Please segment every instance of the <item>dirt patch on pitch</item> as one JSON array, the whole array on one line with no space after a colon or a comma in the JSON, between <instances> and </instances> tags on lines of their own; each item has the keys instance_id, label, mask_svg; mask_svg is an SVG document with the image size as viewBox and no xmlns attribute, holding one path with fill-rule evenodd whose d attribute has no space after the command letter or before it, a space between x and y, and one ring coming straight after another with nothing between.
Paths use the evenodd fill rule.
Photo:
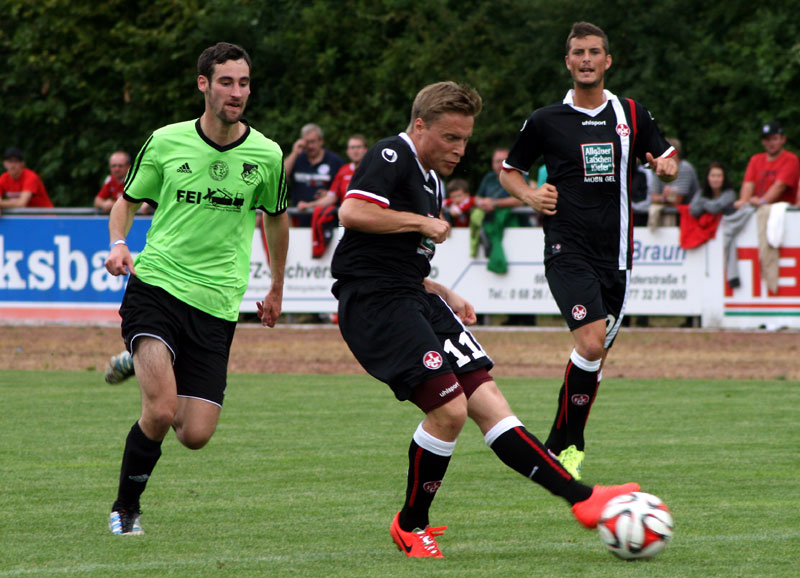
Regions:
<instances>
[{"instance_id":1,"label":"dirt patch on pitch","mask_svg":"<svg viewBox=\"0 0 800 578\"><path fill-rule=\"evenodd\" d=\"M680 377L684 378L777 379L800 381L800 331L716 331L696 330L622 329L604 368L604 377L651 378ZM249 324L240 324L232 348L230 371L237 373L364 373L347 348L335 326L281 326L271 329ZM0 369L25 369L102 371L109 356L123 349L118 327L30 326L2 326L0 330ZM566 329L517 330L502 328L474 328L474 333L496 364L494 376L560 377L573 345Z\"/></svg>"}]
</instances>

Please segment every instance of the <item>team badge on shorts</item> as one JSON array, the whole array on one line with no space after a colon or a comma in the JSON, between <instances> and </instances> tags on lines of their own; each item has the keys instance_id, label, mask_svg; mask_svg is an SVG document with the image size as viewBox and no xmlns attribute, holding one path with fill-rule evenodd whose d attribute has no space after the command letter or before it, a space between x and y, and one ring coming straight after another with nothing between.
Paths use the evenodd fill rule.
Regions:
<instances>
[{"instance_id":1,"label":"team badge on shorts","mask_svg":"<svg viewBox=\"0 0 800 578\"><path fill-rule=\"evenodd\" d=\"M616 131L620 137L625 137L629 136L630 132L630 128L625 124L618 124L616 127Z\"/></svg>"},{"instance_id":2,"label":"team badge on shorts","mask_svg":"<svg viewBox=\"0 0 800 578\"><path fill-rule=\"evenodd\" d=\"M433 370L440 368L442 366L443 360L442 355L435 351L428 351L423 357L423 363L426 368Z\"/></svg>"},{"instance_id":3,"label":"team badge on shorts","mask_svg":"<svg viewBox=\"0 0 800 578\"><path fill-rule=\"evenodd\" d=\"M572 309L571 313L574 320L579 320L585 319L587 312L586 308L582 305L575 305Z\"/></svg>"},{"instance_id":4,"label":"team badge on shorts","mask_svg":"<svg viewBox=\"0 0 800 578\"><path fill-rule=\"evenodd\" d=\"M570 398L573 405L578 406L583 406L587 405L590 401L590 396L586 394L575 394Z\"/></svg>"}]
</instances>

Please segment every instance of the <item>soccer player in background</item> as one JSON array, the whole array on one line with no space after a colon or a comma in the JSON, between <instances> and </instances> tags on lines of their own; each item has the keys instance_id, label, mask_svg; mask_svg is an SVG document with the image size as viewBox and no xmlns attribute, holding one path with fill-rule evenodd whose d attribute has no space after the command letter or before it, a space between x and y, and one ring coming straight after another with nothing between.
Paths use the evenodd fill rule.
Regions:
<instances>
[{"instance_id":1,"label":"soccer player in background","mask_svg":"<svg viewBox=\"0 0 800 578\"><path fill-rule=\"evenodd\" d=\"M120 310L123 339L132 354L142 396L142 415L127 434L117 497L108 522L113 534L141 534L140 497L161 454L161 443L172 427L180 443L191 449L201 449L215 432L225 392L228 359L242 297L248 284L251 248L257 208L265 212L272 284L264 300L256 305L263 325L273 327L281 312L285 261L288 245L287 188L280 148L242 119L250 91L250 56L239 46L218 42L199 56L197 84L205 99L205 111L199 119L166 126L154 132L138 154L126 180L124 195L113 207L109 219L111 249L105 266L114 275L131 273ZM144 248L134 262L125 241L136 211L144 200L157 207Z\"/></svg>"},{"instance_id":2,"label":"soccer player in background","mask_svg":"<svg viewBox=\"0 0 800 578\"><path fill-rule=\"evenodd\" d=\"M504 189L543 215L545 272L551 292L572 334L574 344L559 395L555 420L545 445L574 477L580 480L584 456L584 428L600 382L602 366L619 330L629 285L632 260L633 225L629 187L637 158L648 163L659 178L668 183L678 176L673 148L666 142L649 112L633 99L621 98L604 89L604 75L612 63L605 32L588 22L575 23L567 39L565 63L574 83L562 102L535 110L524 124L504 164L500 179ZM522 179L540 156L547 166L548 181L533 189Z\"/></svg>"},{"instance_id":3,"label":"soccer player in background","mask_svg":"<svg viewBox=\"0 0 800 578\"><path fill-rule=\"evenodd\" d=\"M391 523L389 531L398 548L410 557L443 557L436 540L446 528L429 526L429 509L444 477L459 434L468 416L474 420L484 434L485 442L506 465L571 503L574 515L584 527L596 527L602 508L611 497L639 489L638 484L591 488L576 481L515 416L489 373L494 364L465 325L477 321L473 306L451 290L427 278L437 244L446 240L451 226L440 217L443 198L442 176L450 176L461 158L483 102L476 91L448 81L423 87L414 101L407 131L380 141L368 151L354 175L338 216L346 230L333 256L332 273L337 280L331 290L339 301L339 326L344 339L359 362L373 376L389 385L398 400L410 400L426 414L410 440L406 501Z\"/></svg>"}]
</instances>

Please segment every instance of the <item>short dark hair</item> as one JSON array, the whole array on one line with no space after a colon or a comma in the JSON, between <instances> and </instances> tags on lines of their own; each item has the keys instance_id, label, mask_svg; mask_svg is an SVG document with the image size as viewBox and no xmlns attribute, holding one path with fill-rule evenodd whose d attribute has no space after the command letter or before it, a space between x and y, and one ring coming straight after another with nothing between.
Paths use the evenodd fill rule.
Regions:
<instances>
[{"instance_id":1,"label":"short dark hair","mask_svg":"<svg viewBox=\"0 0 800 578\"><path fill-rule=\"evenodd\" d=\"M449 181L446 187L446 192L449 196L452 192L460 190L465 192L468 194L470 193L468 180L459 178L456 178Z\"/></svg>"},{"instance_id":2,"label":"short dark hair","mask_svg":"<svg viewBox=\"0 0 800 578\"><path fill-rule=\"evenodd\" d=\"M467 86L463 86L451 81L445 81L432 84L425 87L417 94L412 106L410 123L408 128L408 132L412 131L415 119L420 118L428 125L435 121L441 114L454 113L473 117L478 115L482 108L482 99L476 90Z\"/></svg>"},{"instance_id":3,"label":"short dark hair","mask_svg":"<svg viewBox=\"0 0 800 578\"><path fill-rule=\"evenodd\" d=\"M230 60L237 60L244 59L250 69L251 67L251 60L247 52L240 46L225 42L219 42L203 51L198 59L198 63L197 67L199 76L204 76L211 81L216 64L221 64Z\"/></svg>"},{"instance_id":4,"label":"short dark hair","mask_svg":"<svg viewBox=\"0 0 800 578\"><path fill-rule=\"evenodd\" d=\"M606 53L609 54L609 48L608 37L602 29L595 25L588 22L576 22L573 25L566 42L566 49L565 54L569 54L571 42L572 39L577 38L584 38L588 36L597 36L601 38L603 42L603 47Z\"/></svg>"}]
</instances>

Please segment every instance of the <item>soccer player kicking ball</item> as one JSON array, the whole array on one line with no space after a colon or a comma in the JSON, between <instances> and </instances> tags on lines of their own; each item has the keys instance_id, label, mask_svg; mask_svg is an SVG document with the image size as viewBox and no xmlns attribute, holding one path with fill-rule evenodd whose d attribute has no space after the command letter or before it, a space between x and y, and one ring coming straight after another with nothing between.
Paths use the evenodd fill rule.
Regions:
<instances>
[{"instance_id":1,"label":"soccer player kicking ball","mask_svg":"<svg viewBox=\"0 0 800 578\"><path fill-rule=\"evenodd\" d=\"M546 445L576 479L580 479L584 457L584 429L599 386L602 366L620 328L632 269L633 223L629 188L637 157L650 165L656 175L665 182L674 180L678 170L673 148L666 142L648 111L632 99L620 98L604 89L604 75L612 61L605 32L588 22L575 23L567 39L565 62L574 84L562 102L536 110L526 121L502 168L500 183L510 193L543 215L545 273L553 296L570 330L574 343L559 396L557 412ZM543 155L549 178L537 188L530 187L521 176Z\"/></svg>"},{"instance_id":2,"label":"soccer player kicking ball","mask_svg":"<svg viewBox=\"0 0 800 578\"><path fill-rule=\"evenodd\" d=\"M406 501L391 523L390 533L397 546L409 557L443 557L436 540L447 527L430 527L428 511L444 477L459 434L468 416L474 420L482 431L487 444L505 464L569 502L578 521L588 528L596 527L602 508L613 496L638 490L639 484L591 488L576 481L515 416L489 373L494 364L465 325L477 321L473 307L453 291L427 278L436 246L447 238L450 224L439 218L443 199L443 186L440 176L450 176L462 157L482 102L476 91L445 81L422 88L414 100L409 128L401 134L380 141L370 149L354 175L338 216L346 230L332 260L333 292L339 301L339 328L354 356L370 374L389 385L398 400L410 400L426 414L410 441Z\"/></svg>"},{"instance_id":3,"label":"soccer player kicking ball","mask_svg":"<svg viewBox=\"0 0 800 578\"><path fill-rule=\"evenodd\" d=\"M250 58L240 46L220 42L204 51L199 57L197 87L205 96L205 111L198 120L169 125L154 132L141 149L126 179L124 194L113 206L109 221L111 250L106 262L107 271L115 275L131 273L120 310L123 337L132 357L141 390L142 414L128 434L123 455L118 492L108 521L113 534L141 534L140 497L160 456L162 441L172 427L180 443L191 449L203 448L215 431L225 394L228 359L242 297L247 287L256 208L265 212L272 284L263 302L257 304L259 316L264 326L273 327L281 312L285 263L288 244L287 189L280 147L247 124L242 118L250 91ZM133 260L125 242L135 213L144 199L157 206L143 251Z\"/></svg>"}]
</instances>

